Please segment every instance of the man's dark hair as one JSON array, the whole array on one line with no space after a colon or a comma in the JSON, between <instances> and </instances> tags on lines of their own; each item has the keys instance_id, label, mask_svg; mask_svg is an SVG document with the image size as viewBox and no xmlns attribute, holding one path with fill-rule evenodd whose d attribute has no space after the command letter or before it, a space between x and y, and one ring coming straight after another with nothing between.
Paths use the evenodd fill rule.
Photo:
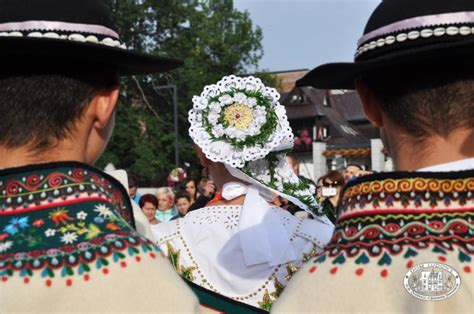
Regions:
<instances>
[{"instance_id":1,"label":"man's dark hair","mask_svg":"<svg viewBox=\"0 0 474 314\"><path fill-rule=\"evenodd\" d=\"M112 67L81 64L51 64L46 62L41 64L24 63L20 65L11 66L7 68L3 67L0 71L0 116L2 120L0 124L0 144L8 148L15 148L27 145L30 149L42 151L52 147L59 141L72 134L75 122L79 119L92 98L98 90L111 87L119 83L116 69Z\"/></svg>"},{"instance_id":2,"label":"man's dark hair","mask_svg":"<svg viewBox=\"0 0 474 314\"><path fill-rule=\"evenodd\" d=\"M350 163L346 165L345 169L346 169L351 166L354 167L358 168L360 170L364 170L361 165L354 163Z\"/></svg>"},{"instance_id":3,"label":"man's dark hair","mask_svg":"<svg viewBox=\"0 0 474 314\"><path fill-rule=\"evenodd\" d=\"M474 128L474 73L471 66L465 66L452 64L444 65L431 64L427 66L423 65L384 70L378 73L367 75L363 79L380 102L382 109L390 119L410 135L423 141L427 136L438 135L445 138L454 130L461 127Z\"/></svg>"},{"instance_id":4,"label":"man's dark hair","mask_svg":"<svg viewBox=\"0 0 474 314\"><path fill-rule=\"evenodd\" d=\"M135 174L127 172L127 174L128 184L129 188L138 187L138 178Z\"/></svg>"},{"instance_id":5,"label":"man's dark hair","mask_svg":"<svg viewBox=\"0 0 474 314\"><path fill-rule=\"evenodd\" d=\"M175 201L176 203L178 199L183 198L187 199L190 203L191 201L191 197L189 193L187 192L186 192L180 191L182 192L178 192L175 196Z\"/></svg>"}]
</instances>

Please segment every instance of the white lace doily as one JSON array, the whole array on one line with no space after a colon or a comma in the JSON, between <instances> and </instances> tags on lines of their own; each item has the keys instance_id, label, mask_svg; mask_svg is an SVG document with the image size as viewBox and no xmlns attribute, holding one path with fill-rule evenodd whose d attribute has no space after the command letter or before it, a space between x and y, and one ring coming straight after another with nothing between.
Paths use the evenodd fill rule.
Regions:
<instances>
[{"instance_id":1,"label":"white lace doily","mask_svg":"<svg viewBox=\"0 0 474 314\"><path fill-rule=\"evenodd\" d=\"M233 167L242 168L247 161L262 159L272 151L279 151L293 147L293 134L286 116L285 108L278 103L280 95L274 88L267 87L257 78L251 76L242 78L231 75L223 78L216 84L206 86L200 96L193 96L193 108L189 113L189 121L191 125L189 133L193 140L202 150L207 158L215 162L223 162Z\"/></svg>"}]
</instances>

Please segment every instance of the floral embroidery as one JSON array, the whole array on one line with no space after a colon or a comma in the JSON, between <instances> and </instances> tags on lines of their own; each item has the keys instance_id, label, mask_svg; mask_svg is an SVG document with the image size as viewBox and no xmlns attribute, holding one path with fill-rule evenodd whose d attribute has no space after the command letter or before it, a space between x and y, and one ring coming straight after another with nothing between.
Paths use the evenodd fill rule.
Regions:
<instances>
[{"instance_id":1,"label":"floral embroidery","mask_svg":"<svg viewBox=\"0 0 474 314\"><path fill-rule=\"evenodd\" d=\"M361 266L371 263L375 263L382 268L380 275L385 278L389 273L388 267L392 265L393 259L398 256L406 259L408 268L413 266L412 258L417 256L420 250L429 250L442 262L446 261L445 255L449 252L456 254L460 263L470 262L474 253L474 214L472 205L474 182L472 178L450 180L446 179L429 179L415 178L413 179L389 179L359 183L346 189L341 206L342 212L332 239L321 254L312 261L317 264L330 263L337 266L331 269L331 274L336 274L338 265L342 265L349 261ZM364 273L363 268L358 268L355 275L360 276ZM318 268L311 268L313 272Z\"/></svg>"},{"instance_id":2,"label":"floral embroidery","mask_svg":"<svg viewBox=\"0 0 474 314\"><path fill-rule=\"evenodd\" d=\"M274 302L271 298L269 293L267 289L263 297L262 301L259 301L258 304L260 308L265 310L269 312Z\"/></svg>"},{"instance_id":3,"label":"floral embroidery","mask_svg":"<svg viewBox=\"0 0 474 314\"><path fill-rule=\"evenodd\" d=\"M168 240L167 245L168 253L168 257L171 263L175 269L181 276L187 280L192 281L196 280L195 279L195 278L192 273L192 272L197 268L192 266L188 267L180 266L180 250L175 250L170 242Z\"/></svg>"},{"instance_id":4,"label":"floral embroidery","mask_svg":"<svg viewBox=\"0 0 474 314\"><path fill-rule=\"evenodd\" d=\"M1 206L0 211L0 236L0 277L4 282L9 277L16 276L25 277L25 283L30 281L29 277L40 278L59 278L83 275L94 270L102 270L102 274L107 274L110 263L118 263L122 268L127 266L126 259L133 256L136 262L140 262L145 252L151 258L156 258L154 251L159 252L158 248L131 229L129 224L122 218L120 210L125 196L93 171L76 169L65 175L56 172L49 174L44 171L42 175L29 175L20 180L12 178L0 182L0 202ZM48 203L34 202L35 196L41 198L47 187L64 188L64 192L72 194L72 198L60 198L61 192L57 192L59 199L45 197ZM32 202L23 207L14 209L6 205L13 203L9 198L14 194ZM81 183L80 178L86 178L86 174L93 181L94 189L101 192L96 194L87 192L86 183ZM84 193L76 194L71 186L71 178L75 178L75 188ZM51 286L52 280L46 279L46 287ZM44 208L39 209L34 206L41 204ZM9 207L8 211L1 210ZM25 192L27 187L31 190Z\"/></svg>"},{"instance_id":5,"label":"floral embroidery","mask_svg":"<svg viewBox=\"0 0 474 314\"><path fill-rule=\"evenodd\" d=\"M8 226L4 227L3 231L9 233L10 235L14 235L20 231L21 230L28 227L28 217L23 217L19 218L15 217L10 220Z\"/></svg>"},{"instance_id":6,"label":"floral embroidery","mask_svg":"<svg viewBox=\"0 0 474 314\"><path fill-rule=\"evenodd\" d=\"M39 167L34 173L12 174L2 176L0 183L0 213L20 210L34 206L80 198L81 196L100 197L106 198L127 222L133 226L133 219L132 210L129 204L127 195L120 190L118 183L112 182L103 175L92 169L88 169L77 163L69 163L74 166L68 166L68 163L61 163L57 168ZM62 214L60 210L55 214L57 220L70 219Z\"/></svg>"},{"instance_id":7,"label":"floral embroidery","mask_svg":"<svg viewBox=\"0 0 474 314\"><path fill-rule=\"evenodd\" d=\"M12 241L8 241L4 242L0 242L0 253L4 252L8 250L12 247L13 243Z\"/></svg>"}]
</instances>

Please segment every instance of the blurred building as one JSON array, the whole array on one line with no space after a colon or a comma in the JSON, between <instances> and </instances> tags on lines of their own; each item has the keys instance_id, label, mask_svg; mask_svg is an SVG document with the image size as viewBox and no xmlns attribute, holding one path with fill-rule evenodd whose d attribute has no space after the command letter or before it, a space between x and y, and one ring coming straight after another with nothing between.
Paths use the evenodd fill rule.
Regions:
<instances>
[{"instance_id":1,"label":"blurred building","mask_svg":"<svg viewBox=\"0 0 474 314\"><path fill-rule=\"evenodd\" d=\"M330 169L342 169L349 163L356 163L363 166L367 169L378 171L392 171L392 163L390 158L386 155L377 129L372 126L365 116L357 93L353 91L337 90L321 90L311 87L296 87L295 82L305 74L308 70L296 70L273 73L281 83L281 98L280 103L285 106L289 120L295 136L295 154L300 161L300 168L301 174L309 178L316 179L323 175Z\"/></svg>"}]
</instances>

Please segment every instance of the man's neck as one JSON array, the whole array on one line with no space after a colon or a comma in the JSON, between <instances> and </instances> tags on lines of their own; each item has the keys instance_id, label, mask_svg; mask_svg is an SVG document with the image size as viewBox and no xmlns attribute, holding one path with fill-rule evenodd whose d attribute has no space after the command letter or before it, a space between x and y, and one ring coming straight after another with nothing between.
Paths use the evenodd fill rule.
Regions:
<instances>
[{"instance_id":1,"label":"man's neck","mask_svg":"<svg viewBox=\"0 0 474 314\"><path fill-rule=\"evenodd\" d=\"M50 149L43 151L37 151L25 146L17 148L7 148L3 146L0 146L0 169L13 168L27 165L44 163L62 161L72 161L85 162L85 153L80 151L78 148L71 144L62 143Z\"/></svg>"},{"instance_id":2,"label":"man's neck","mask_svg":"<svg viewBox=\"0 0 474 314\"><path fill-rule=\"evenodd\" d=\"M433 136L422 141L406 136L401 136L396 139L399 141L392 141L391 150L392 155L395 164L395 168L400 171L414 171L419 169L441 164L452 162L474 157L474 130L470 129L457 129L449 134L446 138L438 136Z\"/></svg>"}]
</instances>

